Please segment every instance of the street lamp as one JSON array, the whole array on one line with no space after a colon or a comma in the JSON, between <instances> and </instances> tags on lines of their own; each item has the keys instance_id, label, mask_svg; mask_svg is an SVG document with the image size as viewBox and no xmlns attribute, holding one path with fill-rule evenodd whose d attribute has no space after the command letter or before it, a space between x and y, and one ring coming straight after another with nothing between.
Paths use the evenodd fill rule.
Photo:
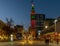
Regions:
<instances>
[{"instance_id":1,"label":"street lamp","mask_svg":"<svg viewBox=\"0 0 60 46\"><path fill-rule=\"evenodd\" d=\"M45 29L49 28L47 27L49 26L45 26Z\"/></svg>"},{"instance_id":2,"label":"street lamp","mask_svg":"<svg viewBox=\"0 0 60 46\"><path fill-rule=\"evenodd\" d=\"M56 23L58 20L57 19L54 21L55 25L55 33L56 31Z\"/></svg>"},{"instance_id":3,"label":"street lamp","mask_svg":"<svg viewBox=\"0 0 60 46\"><path fill-rule=\"evenodd\" d=\"M9 35L11 36L10 39L12 42L13 40L13 34Z\"/></svg>"},{"instance_id":4,"label":"street lamp","mask_svg":"<svg viewBox=\"0 0 60 46\"><path fill-rule=\"evenodd\" d=\"M58 20L56 18L54 22L55 26L55 36L56 38L58 34L57 33L56 28L56 24Z\"/></svg>"},{"instance_id":5,"label":"street lamp","mask_svg":"<svg viewBox=\"0 0 60 46\"><path fill-rule=\"evenodd\" d=\"M57 19L54 21L55 25L55 39L58 40L58 34L56 30L56 24L58 20Z\"/></svg>"}]
</instances>

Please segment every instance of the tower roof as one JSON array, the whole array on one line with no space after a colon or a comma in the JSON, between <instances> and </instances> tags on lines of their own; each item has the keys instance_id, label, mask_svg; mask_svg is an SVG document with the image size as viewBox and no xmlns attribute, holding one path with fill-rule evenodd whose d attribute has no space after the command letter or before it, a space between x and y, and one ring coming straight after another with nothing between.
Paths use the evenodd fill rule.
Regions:
<instances>
[{"instance_id":1,"label":"tower roof","mask_svg":"<svg viewBox=\"0 0 60 46\"><path fill-rule=\"evenodd\" d=\"M31 14L35 14L34 4L33 0L32 1L32 5Z\"/></svg>"}]
</instances>

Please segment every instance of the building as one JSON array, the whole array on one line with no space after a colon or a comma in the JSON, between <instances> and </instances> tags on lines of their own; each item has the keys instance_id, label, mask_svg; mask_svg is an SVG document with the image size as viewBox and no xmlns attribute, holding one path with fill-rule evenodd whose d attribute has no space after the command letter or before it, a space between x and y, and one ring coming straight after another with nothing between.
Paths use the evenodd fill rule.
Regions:
<instances>
[{"instance_id":1,"label":"building","mask_svg":"<svg viewBox=\"0 0 60 46\"><path fill-rule=\"evenodd\" d=\"M34 30L35 26L35 15L33 14L36 14L35 11L34 7L34 3L32 3L32 7L31 14L31 28L33 28Z\"/></svg>"},{"instance_id":2,"label":"building","mask_svg":"<svg viewBox=\"0 0 60 46\"><path fill-rule=\"evenodd\" d=\"M44 24L45 18L45 14L35 14L35 25L36 33L36 37L38 37L39 36L40 38L40 33L44 28Z\"/></svg>"},{"instance_id":3,"label":"building","mask_svg":"<svg viewBox=\"0 0 60 46\"><path fill-rule=\"evenodd\" d=\"M17 33L22 33L23 31L23 25L16 25L15 27L14 25L16 32Z\"/></svg>"},{"instance_id":4,"label":"building","mask_svg":"<svg viewBox=\"0 0 60 46\"><path fill-rule=\"evenodd\" d=\"M30 18L31 24L30 22L31 25L29 29L29 32L31 32L31 34L34 38L36 36L35 33L36 35L36 30L35 25L36 21L35 23L35 13L36 15L35 11L34 4L32 0L32 7L31 12L30 16L31 14Z\"/></svg>"},{"instance_id":5,"label":"building","mask_svg":"<svg viewBox=\"0 0 60 46\"><path fill-rule=\"evenodd\" d=\"M15 31L14 29L15 33L14 32L15 37L14 35L15 40L22 39L24 30L23 27L23 25L18 25L14 26Z\"/></svg>"},{"instance_id":6,"label":"building","mask_svg":"<svg viewBox=\"0 0 60 46\"><path fill-rule=\"evenodd\" d=\"M6 22L5 24L1 19L0 21L0 40L5 40L3 39L7 40L8 38L7 34L6 36L6 31L3 29L7 27L4 26L6 26Z\"/></svg>"},{"instance_id":7,"label":"building","mask_svg":"<svg viewBox=\"0 0 60 46\"><path fill-rule=\"evenodd\" d=\"M41 32L44 28L45 15L46 14L37 14L35 11L34 7L34 3L32 1L32 7L31 14L30 19L31 17L31 25L30 30L33 34L33 35L37 37L38 33L40 33L40 30Z\"/></svg>"},{"instance_id":8,"label":"building","mask_svg":"<svg viewBox=\"0 0 60 46\"><path fill-rule=\"evenodd\" d=\"M58 22L57 20L56 25L55 23L47 28L48 29L44 29L41 33L42 35L46 37L47 36L49 36L51 39L56 40L58 38L60 41L60 21L57 17Z\"/></svg>"},{"instance_id":9,"label":"building","mask_svg":"<svg viewBox=\"0 0 60 46\"><path fill-rule=\"evenodd\" d=\"M44 24L45 22L45 26L49 26L48 27L54 24L54 20L56 19L52 18L46 18Z\"/></svg>"},{"instance_id":10,"label":"building","mask_svg":"<svg viewBox=\"0 0 60 46\"><path fill-rule=\"evenodd\" d=\"M35 14L36 18L35 20L36 22L35 26L37 30L38 31L39 29L41 32L44 28L44 24L45 18L45 14Z\"/></svg>"}]
</instances>

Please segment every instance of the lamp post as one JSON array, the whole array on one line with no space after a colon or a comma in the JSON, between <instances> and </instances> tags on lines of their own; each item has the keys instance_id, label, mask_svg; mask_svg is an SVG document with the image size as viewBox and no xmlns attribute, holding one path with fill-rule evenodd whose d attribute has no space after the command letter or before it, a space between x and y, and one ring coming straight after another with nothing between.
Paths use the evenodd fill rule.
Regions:
<instances>
[{"instance_id":1,"label":"lamp post","mask_svg":"<svg viewBox=\"0 0 60 46\"><path fill-rule=\"evenodd\" d=\"M55 25L55 33L56 31L56 23L58 20L57 19L54 21Z\"/></svg>"},{"instance_id":2,"label":"lamp post","mask_svg":"<svg viewBox=\"0 0 60 46\"><path fill-rule=\"evenodd\" d=\"M13 34L9 35L12 37L10 39L12 43L13 41Z\"/></svg>"},{"instance_id":3,"label":"lamp post","mask_svg":"<svg viewBox=\"0 0 60 46\"><path fill-rule=\"evenodd\" d=\"M56 38L56 41L58 36L56 35L58 35L56 29L56 24L58 20L56 18L54 22L55 24L55 40Z\"/></svg>"},{"instance_id":4,"label":"lamp post","mask_svg":"<svg viewBox=\"0 0 60 46\"><path fill-rule=\"evenodd\" d=\"M45 29L49 28L47 27L49 26L45 26Z\"/></svg>"},{"instance_id":5,"label":"lamp post","mask_svg":"<svg viewBox=\"0 0 60 46\"><path fill-rule=\"evenodd\" d=\"M46 24L45 29L46 31L48 27L48 26Z\"/></svg>"}]
</instances>

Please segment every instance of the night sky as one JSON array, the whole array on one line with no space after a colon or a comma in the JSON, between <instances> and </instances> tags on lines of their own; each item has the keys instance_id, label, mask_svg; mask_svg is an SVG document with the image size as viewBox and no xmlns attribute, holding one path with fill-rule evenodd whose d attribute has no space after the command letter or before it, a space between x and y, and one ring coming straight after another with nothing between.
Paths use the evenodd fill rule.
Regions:
<instances>
[{"instance_id":1,"label":"night sky","mask_svg":"<svg viewBox=\"0 0 60 46\"><path fill-rule=\"evenodd\" d=\"M14 24L23 25L24 25L24 26L26 30L29 26L30 24L30 20L31 6L31 0L0 0L0 19L5 22L6 22L6 16L8 18L12 18L14 20ZM35 12L39 14L41 13L46 15L46 18L55 18L60 16L60 0L34 0L35 6Z\"/></svg>"}]
</instances>

